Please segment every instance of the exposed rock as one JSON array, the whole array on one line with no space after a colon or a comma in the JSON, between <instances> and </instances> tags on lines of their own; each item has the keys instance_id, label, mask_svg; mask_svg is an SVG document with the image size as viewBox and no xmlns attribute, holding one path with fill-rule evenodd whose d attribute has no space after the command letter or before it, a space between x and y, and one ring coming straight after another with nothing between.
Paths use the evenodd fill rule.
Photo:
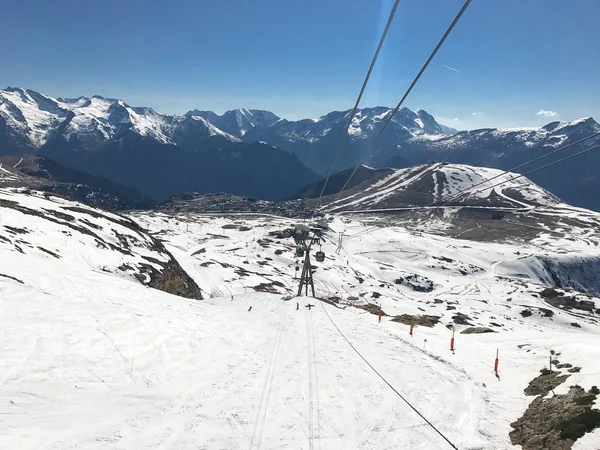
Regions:
<instances>
[{"instance_id":1,"label":"exposed rock","mask_svg":"<svg viewBox=\"0 0 600 450\"><path fill-rule=\"evenodd\" d=\"M420 326L433 327L439 322L440 316L428 315L417 315L402 314L402 315L393 317L392 321L402 323L406 325L416 325Z\"/></svg>"},{"instance_id":2,"label":"exposed rock","mask_svg":"<svg viewBox=\"0 0 600 450\"><path fill-rule=\"evenodd\" d=\"M538 396L529 406L522 417L510 425L515 429L509 433L513 445L521 445L524 450L567 450L571 449L576 440L600 426L600 411L592 408L597 395L597 390L591 390L587 392L579 386L572 386L567 394L554 396L548 399L544 399L543 395Z\"/></svg>"},{"instance_id":3,"label":"exposed rock","mask_svg":"<svg viewBox=\"0 0 600 450\"><path fill-rule=\"evenodd\" d=\"M24 284L24 282L17 278L9 275L3 274L0 273L0 277L2 277L10 279L17 282L21 284Z\"/></svg>"},{"instance_id":4,"label":"exposed rock","mask_svg":"<svg viewBox=\"0 0 600 450\"><path fill-rule=\"evenodd\" d=\"M540 375L532 380L524 391L526 395L532 396L537 395L546 395L551 390L552 390L564 382L570 375L560 375L560 372L552 371L543 368Z\"/></svg>"},{"instance_id":5,"label":"exposed rock","mask_svg":"<svg viewBox=\"0 0 600 450\"><path fill-rule=\"evenodd\" d=\"M459 312L452 316L452 318L455 324L472 326L474 325L468 321L473 319L469 318L471 317Z\"/></svg>"},{"instance_id":6,"label":"exposed rock","mask_svg":"<svg viewBox=\"0 0 600 450\"><path fill-rule=\"evenodd\" d=\"M184 271L176 260L173 258L163 266L162 270L158 270L153 266L145 264L141 264L141 270L142 274L136 275L143 283L144 279L144 275L149 275L150 281L146 284L151 287L168 293L187 298L194 299L203 299L202 294L200 289L193 279Z\"/></svg>"},{"instance_id":7,"label":"exposed rock","mask_svg":"<svg viewBox=\"0 0 600 450\"><path fill-rule=\"evenodd\" d=\"M434 285L433 281L423 276L416 274L404 274L393 281L397 284L403 285L409 287L414 291L419 292L430 292L434 290Z\"/></svg>"},{"instance_id":8,"label":"exposed rock","mask_svg":"<svg viewBox=\"0 0 600 450\"><path fill-rule=\"evenodd\" d=\"M490 333L494 333L495 331L489 328L485 327L470 327L460 332L462 333L460 334L477 334Z\"/></svg>"},{"instance_id":9,"label":"exposed rock","mask_svg":"<svg viewBox=\"0 0 600 450\"><path fill-rule=\"evenodd\" d=\"M253 287L254 290L258 292L272 293L277 294L282 293L277 288L277 287L281 288L285 288L284 287L280 282L274 281L270 283L261 283L258 285Z\"/></svg>"},{"instance_id":10,"label":"exposed rock","mask_svg":"<svg viewBox=\"0 0 600 450\"><path fill-rule=\"evenodd\" d=\"M595 302L590 300L579 300L574 296L563 294L552 288L547 288L540 292L540 296L544 298L550 305L557 307L561 307L568 310L574 309L591 312L595 309Z\"/></svg>"},{"instance_id":11,"label":"exposed rock","mask_svg":"<svg viewBox=\"0 0 600 450\"><path fill-rule=\"evenodd\" d=\"M355 305L356 308L365 310L366 311L372 314L377 315L378 315L381 310L382 315L387 316L387 314L386 313L382 311L379 305L369 303L366 305Z\"/></svg>"}]
</instances>

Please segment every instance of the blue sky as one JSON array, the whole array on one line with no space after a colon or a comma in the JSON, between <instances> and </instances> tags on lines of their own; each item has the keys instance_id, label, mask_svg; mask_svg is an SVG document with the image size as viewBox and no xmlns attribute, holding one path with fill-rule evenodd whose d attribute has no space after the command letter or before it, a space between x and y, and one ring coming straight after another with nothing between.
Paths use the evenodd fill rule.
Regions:
<instances>
[{"instance_id":1,"label":"blue sky","mask_svg":"<svg viewBox=\"0 0 600 450\"><path fill-rule=\"evenodd\" d=\"M223 111L240 107L267 109L289 119L316 117L332 110L344 110L352 107L391 7L392 0L183 0L104 0L100 2L76 0L6 0L2 6L3 24L0 28L0 86L25 86L53 96L100 95L121 98L133 106L150 106L163 113L182 113L193 108ZM600 2L596 0L475 0L404 105L412 109L426 109L443 123L462 129L490 126L538 126L554 120L570 120L591 115L600 121L600 27ZM395 105L461 6L462 0L402 0L361 106Z\"/></svg>"}]
</instances>

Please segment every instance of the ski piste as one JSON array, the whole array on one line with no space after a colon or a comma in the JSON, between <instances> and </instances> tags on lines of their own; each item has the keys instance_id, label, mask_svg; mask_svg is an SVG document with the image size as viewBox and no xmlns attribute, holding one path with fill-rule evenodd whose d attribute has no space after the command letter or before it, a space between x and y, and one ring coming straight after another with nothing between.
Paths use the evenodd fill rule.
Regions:
<instances>
[{"instance_id":1,"label":"ski piste","mask_svg":"<svg viewBox=\"0 0 600 450\"><path fill-rule=\"evenodd\" d=\"M160 255L132 240L128 256L112 229L127 236L104 216L66 208L88 208L76 203L3 188L1 209L0 272L2 335L0 369L1 448L283 448L346 449L451 448L374 372L373 368L459 449L512 449L509 432L534 398L522 392L547 364L551 350L563 368L552 368L569 377L553 391L564 396L574 384L589 390L600 378L597 362L600 329L594 316L582 310L551 306L541 294L549 283L541 260L565 258L565 253L593 262L599 237L591 233L571 239L548 233L531 242L478 242L438 235L434 227L417 231L391 223L373 232L372 218L334 215L322 249L327 256L314 273L316 297L291 297L297 288L294 240L277 238L268 233L295 226L297 221L262 215L203 216L199 214L135 213L129 216L158 239L202 290L204 300L185 299L146 287L128 268ZM597 449L600 435L597 429L574 442L573 449ZM409 325L397 319L406 316L437 316L437 325L414 324L412 337ZM578 292L576 301L599 309L599 297ZM80 227L93 231L113 246L102 247ZM49 220L39 215L24 215L23 208L41 212L53 210ZM344 239L340 253L336 254L338 233L357 237ZM69 220L59 213L73 215L77 230L61 222ZM487 328L495 332L464 334L469 328ZM455 326L454 354L451 350L452 330Z\"/></svg>"}]
</instances>

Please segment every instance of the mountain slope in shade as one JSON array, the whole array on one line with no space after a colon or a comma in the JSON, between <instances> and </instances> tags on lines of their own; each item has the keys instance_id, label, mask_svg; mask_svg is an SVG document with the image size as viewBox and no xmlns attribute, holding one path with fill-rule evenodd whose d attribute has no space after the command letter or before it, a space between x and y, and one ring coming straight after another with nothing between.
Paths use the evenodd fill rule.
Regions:
<instances>
[{"instance_id":1,"label":"mountain slope in shade","mask_svg":"<svg viewBox=\"0 0 600 450\"><path fill-rule=\"evenodd\" d=\"M131 135L126 139L108 142L96 151L88 152L73 152L57 156L59 162L79 170L108 178L116 183L127 184L161 201L177 193L190 192L206 193L223 192L269 200L277 200L291 195L302 187L318 180L318 176L303 165L296 156L272 146L259 143L254 144L206 140L201 151L189 151L171 144L162 144L153 139Z\"/></svg>"},{"instance_id":2,"label":"mountain slope in shade","mask_svg":"<svg viewBox=\"0 0 600 450\"><path fill-rule=\"evenodd\" d=\"M325 196L338 193L342 188L348 179L353 170L354 169L348 169L331 175L323 192L323 187L325 182L325 178L303 188L295 193L291 198L296 199L314 198L320 196L322 191ZM348 184L346 189L352 188L360 184L364 181L370 179L380 172L380 169L376 169L362 165L357 170Z\"/></svg>"},{"instance_id":3,"label":"mountain slope in shade","mask_svg":"<svg viewBox=\"0 0 600 450\"><path fill-rule=\"evenodd\" d=\"M250 130L254 128L267 128L282 119L267 110L245 109L230 110L220 116L211 111L192 110L185 114L189 117L201 117L225 132L237 137L241 138Z\"/></svg>"},{"instance_id":4,"label":"mountain slope in shade","mask_svg":"<svg viewBox=\"0 0 600 450\"><path fill-rule=\"evenodd\" d=\"M60 194L95 207L112 210L119 210L145 208L149 208L157 204L154 200L138 190L115 183L106 178L95 176L69 168L55 161L45 157L34 155L15 155L0 157L0 164L4 169L4 173L12 173L12 177L3 179L0 184L24 187Z\"/></svg>"}]
</instances>

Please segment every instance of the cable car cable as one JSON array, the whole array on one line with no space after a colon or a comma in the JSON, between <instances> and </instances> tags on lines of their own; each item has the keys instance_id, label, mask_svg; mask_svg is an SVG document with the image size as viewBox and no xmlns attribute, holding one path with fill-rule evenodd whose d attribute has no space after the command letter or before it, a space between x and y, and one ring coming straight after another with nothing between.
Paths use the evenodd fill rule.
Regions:
<instances>
[{"instance_id":1,"label":"cable car cable","mask_svg":"<svg viewBox=\"0 0 600 450\"><path fill-rule=\"evenodd\" d=\"M436 201L426 206L443 206L461 196L465 193L485 183L489 182L502 176L524 167L548 157L568 149L576 145L600 135L600 131L591 135L541 156L506 170L499 174L475 184L455 194L449 199L438 205Z\"/></svg>"},{"instance_id":2,"label":"cable car cable","mask_svg":"<svg viewBox=\"0 0 600 450\"><path fill-rule=\"evenodd\" d=\"M339 156L353 119L369 80L373 69L394 17L400 0L395 0L385 27L380 39L378 46L372 60L354 107L352 111L336 152L319 196L319 199L317 209L320 207L322 198L334 167Z\"/></svg>"},{"instance_id":3,"label":"cable car cable","mask_svg":"<svg viewBox=\"0 0 600 450\"><path fill-rule=\"evenodd\" d=\"M372 151L375 145L395 115L423 74L458 22L472 1L473 0L466 0L461 9L450 25L425 63L395 108L389 116L387 120L371 144L364 153L345 183L338 193L338 195L344 190L356 172L370 152Z\"/></svg>"},{"instance_id":4,"label":"cable car cable","mask_svg":"<svg viewBox=\"0 0 600 450\"><path fill-rule=\"evenodd\" d=\"M397 390L393 387L391 383L376 370L369 362L354 346L343 333L340 329L335 323L324 306L322 301L318 303L320 303L327 316L333 325L337 330L342 337L366 364L389 386L411 409L432 428L454 449L457 450L459 449L437 428L426 418Z\"/></svg>"}]
</instances>

